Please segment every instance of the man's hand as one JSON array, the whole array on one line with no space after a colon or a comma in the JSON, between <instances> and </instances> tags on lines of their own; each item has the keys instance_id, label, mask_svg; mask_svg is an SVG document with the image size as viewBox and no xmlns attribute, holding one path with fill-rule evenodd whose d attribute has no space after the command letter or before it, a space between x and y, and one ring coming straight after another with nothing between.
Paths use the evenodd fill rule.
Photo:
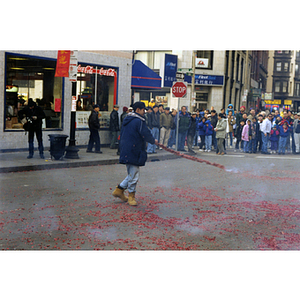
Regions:
<instances>
[{"instance_id":1,"label":"man's hand","mask_svg":"<svg viewBox=\"0 0 300 300\"><path fill-rule=\"evenodd\" d=\"M158 145L158 140L155 139L155 145Z\"/></svg>"},{"instance_id":2,"label":"man's hand","mask_svg":"<svg viewBox=\"0 0 300 300\"><path fill-rule=\"evenodd\" d=\"M37 116L32 116L33 121L34 120L37 120Z\"/></svg>"}]
</instances>

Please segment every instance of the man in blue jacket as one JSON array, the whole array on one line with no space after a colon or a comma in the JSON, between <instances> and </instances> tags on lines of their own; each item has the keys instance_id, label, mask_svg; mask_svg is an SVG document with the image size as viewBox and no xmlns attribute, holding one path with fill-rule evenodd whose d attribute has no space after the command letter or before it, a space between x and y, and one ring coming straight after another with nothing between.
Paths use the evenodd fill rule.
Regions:
<instances>
[{"instance_id":1,"label":"man in blue jacket","mask_svg":"<svg viewBox=\"0 0 300 300\"><path fill-rule=\"evenodd\" d=\"M144 115L145 113L145 104L142 102L137 102L133 104L133 112L128 114L124 120L122 125L120 137L120 155L119 162L122 164L126 164L127 172L127 177L117 186L112 195L119 198L130 205L137 205L136 198L135 200L136 186L140 176L139 167L145 165L147 159L146 142L157 145L158 144L158 140L154 138L146 124ZM125 189L128 189L129 194L128 198L124 193Z\"/></svg>"}]
</instances>

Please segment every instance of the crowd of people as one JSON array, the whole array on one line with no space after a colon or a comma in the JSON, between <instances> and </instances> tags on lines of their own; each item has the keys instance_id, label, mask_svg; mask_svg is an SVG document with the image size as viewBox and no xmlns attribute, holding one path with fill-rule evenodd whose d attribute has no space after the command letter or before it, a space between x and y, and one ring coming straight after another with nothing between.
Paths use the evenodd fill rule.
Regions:
<instances>
[{"instance_id":1,"label":"crowd of people","mask_svg":"<svg viewBox=\"0 0 300 300\"><path fill-rule=\"evenodd\" d=\"M162 104L158 105L154 104L147 107L145 117L147 126L155 139L165 146L170 148L174 148L176 144L176 134L177 118L179 115L178 126L178 151L187 151L193 154L198 147L200 152L207 152L216 151L217 156L226 154L226 149L231 148L236 152L238 151L248 153L274 154L276 153L280 155L287 153L300 154L300 113L293 113L287 109L280 112L276 109L272 111L265 110L259 112L252 108L247 112L245 106L241 106L238 112L230 103L227 108L222 108L218 114L214 108L203 110L197 110L193 112L188 112L186 106L182 106L178 115L176 110L165 107ZM159 148L153 144L148 144L147 149L148 154L156 153ZM124 107L121 119L122 121L129 111L128 107Z\"/></svg>"}]
</instances>

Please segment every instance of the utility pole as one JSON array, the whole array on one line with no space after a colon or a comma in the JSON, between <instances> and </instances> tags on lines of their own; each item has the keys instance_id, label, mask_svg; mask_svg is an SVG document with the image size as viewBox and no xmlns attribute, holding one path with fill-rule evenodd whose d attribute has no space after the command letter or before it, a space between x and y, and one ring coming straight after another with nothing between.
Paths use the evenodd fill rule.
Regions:
<instances>
[{"instance_id":1,"label":"utility pole","mask_svg":"<svg viewBox=\"0 0 300 300\"><path fill-rule=\"evenodd\" d=\"M193 105L195 105L195 91L194 93L195 85L195 50L192 50L192 78L191 95L191 100L190 107L192 108Z\"/></svg>"}]
</instances>

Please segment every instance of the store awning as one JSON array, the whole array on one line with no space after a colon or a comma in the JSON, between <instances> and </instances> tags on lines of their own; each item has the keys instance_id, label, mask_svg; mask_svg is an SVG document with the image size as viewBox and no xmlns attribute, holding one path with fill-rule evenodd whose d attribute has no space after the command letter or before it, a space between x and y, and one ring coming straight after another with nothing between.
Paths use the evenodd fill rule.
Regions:
<instances>
[{"instance_id":1,"label":"store awning","mask_svg":"<svg viewBox=\"0 0 300 300\"><path fill-rule=\"evenodd\" d=\"M152 70L142 62L139 60L135 60L133 65L132 68L132 73L131 88L152 89L161 89L161 77L158 75Z\"/></svg>"}]
</instances>

